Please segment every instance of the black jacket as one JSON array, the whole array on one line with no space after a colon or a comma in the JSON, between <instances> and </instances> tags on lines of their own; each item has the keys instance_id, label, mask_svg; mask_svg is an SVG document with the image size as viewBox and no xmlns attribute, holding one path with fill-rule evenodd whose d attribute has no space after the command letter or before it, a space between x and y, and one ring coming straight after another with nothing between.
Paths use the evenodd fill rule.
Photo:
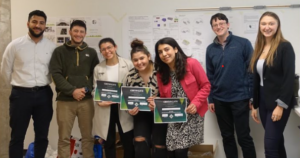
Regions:
<instances>
[{"instance_id":1,"label":"black jacket","mask_svg":"<svg viewBox=\"0 0 300 158\"><path fill-rule=\"evenodd\" d=\"M278 47L276 53L274 57L273 66L267 66L265 61L263 68L263 74L264 94L264 98L266 102L266 105L269 110L273 110L278 104L274 101L278 99L287 104L289 108L293 107L295 103L295 98L293 92L293 88L295 72L295 54L292 45L288 42L281 42ZM253 80L254 87L253 92L253 105L255 109L259 107L259 96L260 78L256 68L257 60L254 67Z\"/></svg>"}]
</instances>

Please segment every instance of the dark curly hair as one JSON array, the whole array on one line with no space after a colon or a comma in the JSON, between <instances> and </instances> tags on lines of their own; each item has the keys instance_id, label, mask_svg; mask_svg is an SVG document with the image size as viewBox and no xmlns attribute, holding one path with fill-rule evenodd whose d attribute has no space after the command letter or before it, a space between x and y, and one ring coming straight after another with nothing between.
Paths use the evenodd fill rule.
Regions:
<instances>
[{"instance_id":1,"label":"dark curly hair","mask_svg":"<svg viewBox=\"0 0 300 158\"><path fill-rule=\"evenodd\" d=\"M70 28L71 31L74 26L79 26L84 28L86 32L86 27L87 29L85 22L81 20L75 20L71 23Z\"/></svg>"},{"instance_id":2,"label":"dark curly hair","mask_svg":"<svg viewBox=\"0 0 300 158\"><path fill-rule=\"evenodd\" d=\"M30 21L31 17L35 15L36 16L40 16L44 18L46 23L47 21L47 17L45 13L43 11L39 10L35 10L31 12L30 12L28 16L28 23Z\"/></svg>"},{"instance_id":3,"label":"dark curly hair","mask_svg":"<svg viewBox=\"0 0 300 158\"><path fill-rule=\"evenodd\" d=\"M184 53L179 45L174 38L167 37L159 40L155 45L155 67L156 71L162 75L161 79L164 85L168 84L170 80L170 70L169 66L160 59L158 49L159 45L166 44L170 45L173 49L177 48L178 52L178 53L175 54L175 72L177 80L179 81L183 79L186 73L186 69L187 61L188 56L185 54Z\"/></svg>"},{"instance_id":4,"label":"dark curly hair","mask_svg":"<svg viewBox=\"0 0 300 158\"><path fill-rule=\"evenodd\" d=\"M133 54L137 53L138 52L143 52L145 55L150 56L151 56L151 55L147 48L144 44L144 42L138 39L134 39L131 43L131 47L132 49L130 53L132 59Z\"/></svg>"}]
</instances>

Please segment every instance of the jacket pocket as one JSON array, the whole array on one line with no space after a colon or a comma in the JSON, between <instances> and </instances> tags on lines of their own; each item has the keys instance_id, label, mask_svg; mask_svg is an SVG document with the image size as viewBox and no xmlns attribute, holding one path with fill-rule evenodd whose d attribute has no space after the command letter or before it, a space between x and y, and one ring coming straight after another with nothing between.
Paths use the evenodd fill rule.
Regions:
<instances>
[{"instance_id":1,"label":"jacket pocket","mask_svg":"<svg viewBox=\"0 0 300 158\"><path fill-rule=\"evenodd\" d=\"M193 96L197 93L199 89L199 85L196 79L193 74L192 74L189 72L187 72L187 74L184 79L185 86L183 86L184 89L186 94L189 96L193 95L191 96ZM193 99L192 97L191 99Z\"/></svg>"},{"instance_id":2,"label":"jacket pocket","mask_svg":"<svg viewBox=\"0 0 300 158\"><path fill-rule=\"evenodd\" d=\"M190 87L197 86L198 88L198 84L195 77L192 73L188 71L185 77L184 78L184 82L188 88L189 87L192 86Z\"/></svg>"}]
</instances>

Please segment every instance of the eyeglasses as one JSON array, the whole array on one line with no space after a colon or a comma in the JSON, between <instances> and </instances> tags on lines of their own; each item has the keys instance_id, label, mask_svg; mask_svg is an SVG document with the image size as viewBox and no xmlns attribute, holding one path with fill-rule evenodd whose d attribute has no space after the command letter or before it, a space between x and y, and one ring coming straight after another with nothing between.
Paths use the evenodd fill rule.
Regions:
<instances>
[{"instance_id":1,"label":"eyeglasses","mask_svg":"<svg viewBox=\"0 0 300 158\"><path fill-rule=\"evenodd\" d=\"M112 50L113 46L108 46L108 47L100 49L101 52L105 52L107 50Z\"/></svg>"},{"instance_id":2,"label":"eyeglasses","mask_svg":"<svg viewBox=\"0 0 300 158\"><path fill-rule=\"evenodd\" d=\"M213 28L217 28L218 26L222 27L227 23L223 22L218 23L220 24L216 24L212 25Z\"/></svg>"}]
</instances>

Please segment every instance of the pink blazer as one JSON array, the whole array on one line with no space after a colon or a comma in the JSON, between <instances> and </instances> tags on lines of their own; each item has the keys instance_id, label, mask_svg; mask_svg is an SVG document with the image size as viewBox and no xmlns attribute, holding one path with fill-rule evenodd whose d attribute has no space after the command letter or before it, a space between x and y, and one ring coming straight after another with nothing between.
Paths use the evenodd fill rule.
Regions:
<instances>
[{"instance_id":1,"label":"pink blazer","mask_svg":"<svg viewBox=\"0 0 300 158\"><path fill-rule=\"evenodd\" d=\"M207 98L210 92L210 88L211 86L205 72L200 64L197 60L192 58L188 58L187 61L186 71L187 70L185 77L180 82L183 89L187 96L190 101L190 104L194 104L197 108L197 111L200 116L203 117L208 109L208 105ZM160 96L162 98L171 98L171 78L167 85L163 85L162 81L161 80L161 74L157 72L157 77Z\"/></svg>"}]
</instances>

